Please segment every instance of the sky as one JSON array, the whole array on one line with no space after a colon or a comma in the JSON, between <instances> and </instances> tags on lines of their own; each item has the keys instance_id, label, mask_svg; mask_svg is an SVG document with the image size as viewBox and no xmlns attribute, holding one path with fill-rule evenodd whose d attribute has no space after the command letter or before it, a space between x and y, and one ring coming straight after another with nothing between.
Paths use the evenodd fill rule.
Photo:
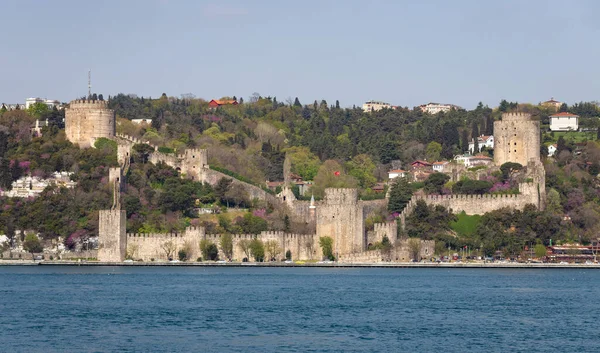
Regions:
<instances>
[{"instance_id":1,"label":"sky","mask_svg":"<svg viewBox=\"0 0 600 353\"><path fill-rule=\"evenodd\" d=\"M1 0L0 35L4 47L0 51L0 103L24 103L26 97L40 97L67 102L87 94L87 71L92 70L92 91L106 96L121 93L157 98L163 93L176 97L188 93L208 100L225 96L249 97L256 92L263 96L275 96L280 102L298 97L303 105L324 99L331 105L338 99L343 107L358 106L368 100L378 100L409 108L429 102L453 103L471 110L480 101L494 108L502 100L537 103L553 98L566 103L600 100L600 22L598 18L600 1L472 0L437 1L365 0L278 1L256 0L239 1L127 0L77 1Z\"/></svg>"}]
</instances>

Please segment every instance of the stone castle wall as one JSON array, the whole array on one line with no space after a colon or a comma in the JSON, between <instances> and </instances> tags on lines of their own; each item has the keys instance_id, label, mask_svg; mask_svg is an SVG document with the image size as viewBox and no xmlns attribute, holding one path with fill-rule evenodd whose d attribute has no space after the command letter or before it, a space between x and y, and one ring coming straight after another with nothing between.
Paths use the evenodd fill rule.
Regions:
<instances>
[{"instance_id":1,"label":"stone castle wall","mask_svg":"<svg viewBox=\"0 0 600 353\"><path fill-rule=\"evenodd\" d=\"M216 245L219 250L219 259L225 259L221 244L222 234L205 234L203 227L189 227L181 234L149 234L127 233L127 252L134 260L153 261L167 261L167 253L164 245L171 241L175 246L175 250L171 256L177 258L179 249L187 248L193 250L189 258L193 261L202 256L199 247L200 241L205 239ZM280 250L275 256L277 260L283 259L287 250L291 251L293 260L306 260L319 259L322 255L315 236L303 234L292 234L281 232L263 232L259 234L232 234L233 251L232 260L241 262L246 256L240 245L241 240L259 239L265 243L269 241L276 241Z\"/></svg>"},{"instance_id":2,"label":"stone castle wall","mask_svg":"<svg viewBox=\"0 0 600 353\"><path fill-rule=\"evenodd\" d=\"M83 148L90 147L95 139L103 137L108 138L114 138L116 129L115 114L113 110L108 108L108 103L104 101L75 100L70 103L69 107L65 109L65 131L67 139L71 142L78 145Z\"/></svg>"},{"instance_id":3,"label":"stone castle wall","mask_svg":"<svg viewBox=\"0 0 600 353\"><path fill-rule=\"evenodd\" d=\"M503 113L502 120L494 122L494 161L497 167L507 162L514 162L525 166L531 161L540 161L540 122L531 120L531 115L524 113Z\"/></svg>"}]
</instances>

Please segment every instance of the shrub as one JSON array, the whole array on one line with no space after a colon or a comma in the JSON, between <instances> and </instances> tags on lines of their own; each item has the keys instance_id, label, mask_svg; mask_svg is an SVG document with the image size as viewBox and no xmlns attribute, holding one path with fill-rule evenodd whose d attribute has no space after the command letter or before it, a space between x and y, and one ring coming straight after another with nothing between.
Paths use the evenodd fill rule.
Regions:
<instances>
[{"instance_id":1,"label":"shrub","mask_svg":"<svg viewBox=\"0 0 600 353\"><path fill-rule=\"evenodd\" d=\"M158 152L164 153L167 154L171 154L175 153L174 149L165 146L161 146L158 148Z\"/></svg>"},{"instance_id":2,"label":"shrub","mask_svg":"<svg viewBox=\"0 0 600 353\"><path fill-rule=\"evenodd\" d=\"M187 257L187 253L185 249L182 249L178 251L178 257L180 261L185 261Z\"/></svg>"}]
</instances>

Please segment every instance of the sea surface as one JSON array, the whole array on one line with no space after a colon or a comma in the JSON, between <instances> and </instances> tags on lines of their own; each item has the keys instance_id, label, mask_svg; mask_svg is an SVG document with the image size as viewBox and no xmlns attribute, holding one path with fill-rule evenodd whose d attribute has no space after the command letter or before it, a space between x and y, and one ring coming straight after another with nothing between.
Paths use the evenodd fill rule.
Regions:
<instances>
[{"instance_id":1,"label":"sea surface","mask_svg":"<svg viewBox=\"0 0 600 353\"><path fill-rule=\"evenodd\" d=\"M0 266L0 352L360 352L600 352L600 270L586 269L419 269L253 268Z\"/></svg>"}]
</instances>

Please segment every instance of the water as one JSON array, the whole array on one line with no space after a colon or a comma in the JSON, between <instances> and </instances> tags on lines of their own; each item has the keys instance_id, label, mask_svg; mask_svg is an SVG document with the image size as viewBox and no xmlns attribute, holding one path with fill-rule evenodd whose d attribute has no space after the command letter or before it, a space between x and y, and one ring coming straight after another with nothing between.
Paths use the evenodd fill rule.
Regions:
<instances>
[{"instance_id":1,"label":"water","mask_svg":"<svg viewBox=\"0 0 600 353\"><path fill-rule=\"evenodd\" d=\"M0 267L0 352L174 352L185 351L208 352L550 352L599 352L600 271L580 269L362 269L275 268L43 267Z\"/></svg>"}]
</instances>

